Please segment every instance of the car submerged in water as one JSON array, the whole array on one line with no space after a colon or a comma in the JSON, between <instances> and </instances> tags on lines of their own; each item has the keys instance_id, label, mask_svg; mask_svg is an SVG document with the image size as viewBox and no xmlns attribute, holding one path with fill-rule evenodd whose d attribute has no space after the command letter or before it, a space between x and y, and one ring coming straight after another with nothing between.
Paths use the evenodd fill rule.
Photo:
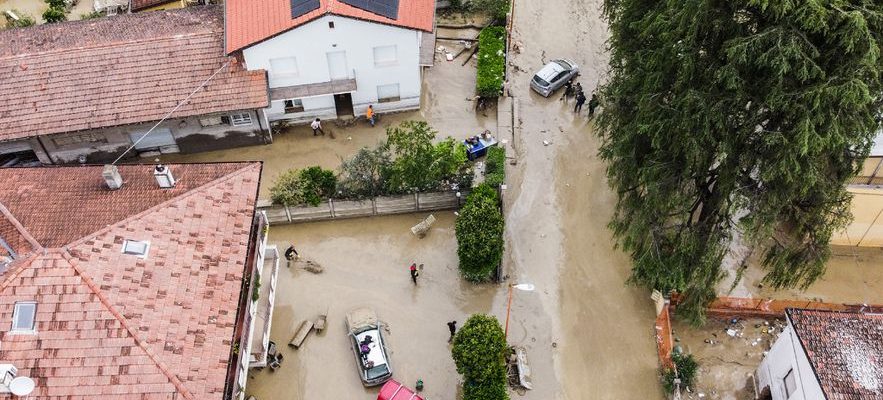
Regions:
<instances>
[{"instance_id":1,"label":"car submerged in water","mask_svg":"<svg viewBox=\"0 0 883 400\"><path fill-rule=\"evenodd\" d=\"M530 85L532 89L544 97L548 97L556 90L565 85L565 83L574 78L579 74L579 68L577 64L567 59L557 59L548 63L534 75Z\"/></svg>"},{"instance_id":2,"label":"car submerged in water","mask_svg":"<svg viewBox=\"0 0 883 400\"><path fill-rule=\"evenodd\" d=\"M360 378L365 386L374 386L382 384L390 379L393 373L389 360L384 340L376 313L367 307L359 307L346 314L346 322L349 339L356 359Z\"/></svg>"}]
</instances>

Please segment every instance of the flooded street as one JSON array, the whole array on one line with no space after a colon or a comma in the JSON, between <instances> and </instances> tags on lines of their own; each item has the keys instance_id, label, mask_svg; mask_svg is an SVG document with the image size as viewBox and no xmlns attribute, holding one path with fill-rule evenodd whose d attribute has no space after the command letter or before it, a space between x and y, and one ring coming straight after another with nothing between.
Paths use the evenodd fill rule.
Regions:
<instances>
[{"instance_id":1,"label":"flooded street","mask_svg":"<svg viewBox=\"0 0 883 400\"><path fill-rule=\"evenodd\" d=\"M17 10L34 18L37 23L42 23L42 14L48 7L47 3L41 0L0 0L0 14L8 10ZM76 5L67 10L67 20L79 20L81 15L89 13L93 11L93 0L79 0ZM5 23L5 18L0 17L0 22Z\"/></svg>"},{"instance_id":2,"label":"flooded street","mask_svg":"<svg viewBox=\"0 0 883 400\"><path fill-rule=\"evenodd\" d=\"M550 361L542 359L535 367L535 386L554 386L555 399L662 399L657 374L653 325L654 315L648 292L624 285L631 267L628 256L613 248L613 240L606 226L612 214L615 198L606 184L605 166L597 157L599 142L584 111L578 116L572 112L573 101L566 105L559 101L560 92L546 99L531 92L528 85L533 72L554 58L568 58L580 64L581 76L578 80L589 95L603 78L607 60L603 47L608 34L600 16L600 1L556 0L543 2L515 1L515 42L522 52L513 57L518 67L511 77L512 91L520 103L515 140L519 157L514 179L510 179L507 247L511 255L513 281L529 281L544 289L534 302L539 303L535 314L512 313L519 321L537 326L537 344L530 354L533 359L549 350L556 356ZM551 399L535 389L524 398ZM557 348L547 347L551 342L557 342Z\"/></svg>"}]
</instances>

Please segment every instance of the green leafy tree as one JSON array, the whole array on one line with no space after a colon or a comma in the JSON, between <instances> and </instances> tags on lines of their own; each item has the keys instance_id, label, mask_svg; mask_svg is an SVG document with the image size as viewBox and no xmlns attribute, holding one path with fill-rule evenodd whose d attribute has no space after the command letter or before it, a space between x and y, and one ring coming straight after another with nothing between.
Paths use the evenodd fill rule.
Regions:
<instances>
[{"instance_id":1,"label":"green leafy tree","mask_svg":"<svg viewBox=\"0 0 883 400\"><path fill-rule=\"evenodd\" d=\"M740 229L749 243L762 249L766 283L776 288L807 287L823 274L831 233L849 222L849 196L844 187L868 153L881 116L880 44L883 39L883 2L868 0L800 1L740 0L711 2L703 0L652 2L637 0L606 0L604 11L611 30L610 78L600 92L606 108L598 119L602 141L600 156L608 162L608 180L619 197L611 227L619 243L633 258L632 282L658 289L682 291L686 299L678 312L695 323L704 322L704 306L715 297L715 286L723 276L721 262L735 229Z\"/></svg>"},{"instance_id":2,"label":"green leafy tree","mask_svg":"<svg viewBox=\"0 0 883 400\"><path fill-rule=\"evenodd\" d=\"M467 162L466 148L463 143L449 137L433 146L433 164L431 170L432 178L437 182L449 182L456 179L461 174L466 172Z\"/></svg>"},{"instance_id":3,"label":"green leafy tree","mask_svg":"<svg viewBox=\"0 0 883 400\"><path fill-rule=\"evenodd\" d=\"M506 389L507 378L506 373L505 354L507 346L503 330L498 320L494 317L482 314L476 314L471 316L454 337L452 349L452 354L457 370L463 377L464 385L463 400L505 400L509 399Z\"/></svg>"},{"instance_id":4,"label":"green leafy tree","mask_svg":"<svg viewBox=\"0 0 883 400\"><path fill-rule=\"evenodd\" d=\"M504 22L510 9L510 0L471 0L471 8L477 11L483 12L496 19Z\"/></svg>"},{"instance_id":5,"label":"green leafy tree","mask_svg":"<svg viewBox=\"0 0 883 400\"><path fill-rule=\"evenodd\" d=\"M61 10L65 10L67 6L65 2L65 0L45 0L45 3L51 8L55 8Z\"/></svg>"},{"instance_id":6,"label":"green leafy tree","mask_svg":"<svg viewBox=\"0 0 883 400\"><path fill-rule=\"evenodd\" d=\"M499 197L497 191L485 183L476 187L469 195L455 222L455 230L458 246L459 268L462 274L467 280L478 282L490 280L501 261L504 248L504 219L499 207Z\"/></svg>"},{"instance_id":7,"label":"green leafy tree","mask_svg":"<svg viewBox=\"0 0 883 400\"><path fill-rule=\"evenodd\" d=\"M388 147L384 144L371 149L367 147L362 148L352 157L342 162L340 169L340 178L339 189L343 192L342 196L346 198L371 198L385 194L389 172L392 162Z\"/></svg>"},{"instance_id":8,"label":"green leafy tree","mask_svg":"<svg viewBox=\"0 0 883 400\"><path fill-rule=\"evenodd\" d=\"M389 179L390 191L399 192L414 190L420 191L433 187L436 183L432 177L431 170L434 158L434 147L432 142L436 136L436 131L431 128L426 121L404 121L400 125L387 128L387 142L396 158L393 163Z\"/></svg>"},{"instance_id":9,"label":"green leafy tree","mask_svg":"<svg viewBox=\"0 0 883 400\"><path fill-rule=\"evenodd\" d=\"M63 8L54 7L50 7L45 11L42 16L43 20L47 23L52 23L66 21L67 19Z\"/></svg>"},{"instance_id":10,"label":"green leafy tree","mask_svg":"<svg viewBox=\"0 0 883 400\"><path fill-rule=\"evenodd\" d=\"M668 368L663 371L663 385L666 393L671 393L676 389L674 379L681 379L680 388L694 388L695 380L699 365L692 354L686 354L679 352L674 352L671 359L676 368Z\"/></svg>"}]
</instances>

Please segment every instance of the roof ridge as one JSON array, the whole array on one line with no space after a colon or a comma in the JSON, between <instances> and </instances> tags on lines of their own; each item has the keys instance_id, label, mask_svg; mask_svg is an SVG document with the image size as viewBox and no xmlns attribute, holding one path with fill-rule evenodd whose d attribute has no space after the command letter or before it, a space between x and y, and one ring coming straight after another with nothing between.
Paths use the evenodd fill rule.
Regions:
<instances>
[{"instance_id":1,"label":"roof ridge","mask_svg":"<svg viewBox=\"0 0 883 400\"><path fill-rule=\"evenodd\" d=\"M181 199L191 196L196 193L244 173L248 169L260 164L259 160L251 162L238 162L245 165L234 171L199 186L193 188L177 196L171 198L153 206L145 210L127 217L104 227L92 233L86 235L61 247L66 250L79 245L93 238L110 230L115 226L127 223L135 219L139 219L142 217ZM230 164L236 164L236 161Z\"/></svg>"},{"instance_id":2,"label":"roof ridge","mask_svg":"<svg viewBox=\"0 0 883 400\"><path fill-rule=\"evenodd\" d=\"M164 36L148 39L122 40L87 46L72 47L62 49L13 54L5 56L0 55L0 61L9 60L14 60L18 58L37 56L57 55L118 46L139 45L145 43L152 43L164 41L214 35L224 36L224 32L209 31L207 32L199 32L185 33L168 36Z\"/></svg>"},{"instance_id":3,"label":"roof ridge","mask_svg":"<svg viewBox=\"0 0 883 400\"><path fill-rule=\"evenodd\" d=\"M33 247L33 250L38 250L43 249L43 246L35 239L9 210L5 206L1 201L0 204L0 214L2 214L19 232Z\"/></svg>"},{"instance_id":4,"label":"roof ridge","mask_svg":"<svg viewBox=\"0 0 883 400\"><path fill-rule=\"evenodd\" d=\"M79 268L77 259L71 255L67 249L60 249L60 254L76 273L87 287L96 295L103 306L116 318L138 347L142 349L162 373L168 378L170 382L185 399L193 399L193 395L176 376L168 368L135 333L128 324L124 316L116 310L100 289L96 286L94 281L84 271Z\"/></svg>"}]
</instances>

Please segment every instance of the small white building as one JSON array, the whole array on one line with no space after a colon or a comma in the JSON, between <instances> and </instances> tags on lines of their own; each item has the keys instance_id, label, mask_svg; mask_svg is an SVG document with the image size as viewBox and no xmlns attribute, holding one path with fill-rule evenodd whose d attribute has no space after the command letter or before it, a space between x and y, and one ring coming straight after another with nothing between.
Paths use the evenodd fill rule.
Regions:
<instances>
[{"instance_id":1,"label":"small white building","mask_svg":"<svg viewBox=\"0 0 883 400\"><path fill-rule=\"evenodd\" d=\"M295 122L305 122L317 117L324 119L345 118L363 115L369 104L379 112L416 109L420 107L422 68L432 64L435 44L434 30L435 0L268 0L257 2L250 0L227 0L226 5L226 49L229 54L241 53L248 70L267 70L271 105L266 111L269 120L289 120Z\"/></svg>"},{"instance_id":2,"label":"small white building","mask_svg":"<svg viewBox=\"0 0 883 400\"><path fill-rule=\"evenodd\" d=\"M760 399L785 400L814 400L883 399L883 315L796 309L788 309L786 313L788 324L774 344L755 373L758 394Z\"/></svg>"}]
</instances>

